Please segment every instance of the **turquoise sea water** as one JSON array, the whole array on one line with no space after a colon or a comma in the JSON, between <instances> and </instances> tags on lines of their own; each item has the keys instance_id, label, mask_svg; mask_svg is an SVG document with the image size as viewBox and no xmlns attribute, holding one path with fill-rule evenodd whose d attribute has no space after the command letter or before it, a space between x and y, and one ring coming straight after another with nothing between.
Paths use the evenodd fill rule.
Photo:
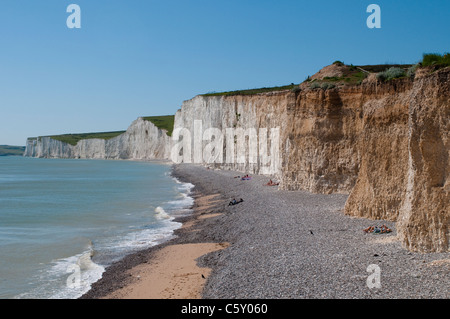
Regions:
<instances>
[{"instance_id":1,"label":"turquoise sea water","mask_svg":"<svg viewBox=\"0 0 450 319\"><path fill-rule=\"evenodd\" d=\"M193 201L189 194L193 185L181 183L170 176L170 165L163 163L121 161L40 159L17 157L0 157L0 298L77 298L90 289L91 284L99 279L107 266L127 254L159 243L173 236L173 230L180 227L173 219L189 213Z\"/></svg>"}]
</instances>

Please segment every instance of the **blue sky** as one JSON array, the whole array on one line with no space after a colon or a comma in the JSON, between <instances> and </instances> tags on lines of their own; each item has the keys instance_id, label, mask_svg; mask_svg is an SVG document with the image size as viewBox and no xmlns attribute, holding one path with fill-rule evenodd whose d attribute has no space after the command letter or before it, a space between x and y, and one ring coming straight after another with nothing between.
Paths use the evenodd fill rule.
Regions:
<instances>
[{"instance_id":1,"label":"blue sky","mask_svg":"<svg viewBox=\"0 0 450 319\"><path fill-rule=\"evenodd\" d=\"M425 52L449 52L450 1L378 0L315 1L191 0L156 1L150 0L1 0L0 16L0 144L25 145L26 137L70 133L125 130L132 121L140 116L174 114L184 101L202 93L299 83L326 65L338 60L355 65L389 63L414 63L419 61ZM382 29L369 29L366 24L368 4L377 3L381 8ZM73 3L81 7L81 29L69 29L66 24L68 6Z\"/></svg>"}]
</instances>

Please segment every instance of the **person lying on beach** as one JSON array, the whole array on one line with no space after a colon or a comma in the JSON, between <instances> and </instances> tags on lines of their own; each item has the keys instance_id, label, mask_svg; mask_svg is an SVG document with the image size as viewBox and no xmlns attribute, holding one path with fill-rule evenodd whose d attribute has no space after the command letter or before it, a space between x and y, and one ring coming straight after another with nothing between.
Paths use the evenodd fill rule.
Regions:
<instances>
[{"instance_id":1,"label":"person lying on beach","mask_svg":"<svg viewBox=\"0 0 450 319\"><path fill-rule=\"evenodd\" d=\"M371 226L365 229L364 228L364 232L369 233L389 233L393 231L385 225L380 226L382 227L375 226Z\"/></svg>"},{"instance_id":2,"label":"person lying on beach","mask_svg":"<svg viewBox=\"0 0 450 319\"><path fill-rule=\"evenodd\" d=\"M270 178L270 181L266 184L264 185L267 186L277 186L280 184L278 183L273 182Z\"/></svg>"},{"instance_id":3,"label":"person lying on beach","mask_svg":"<svg viewBox=\"0 0 450 319\"><path fill-rule=\"evenodd\" d=\"M233 199L229 204L229 206L232 206L243 202L244 200L242 198L238 201L235 200L237 199Z\"/></svg>"}]
</instances>

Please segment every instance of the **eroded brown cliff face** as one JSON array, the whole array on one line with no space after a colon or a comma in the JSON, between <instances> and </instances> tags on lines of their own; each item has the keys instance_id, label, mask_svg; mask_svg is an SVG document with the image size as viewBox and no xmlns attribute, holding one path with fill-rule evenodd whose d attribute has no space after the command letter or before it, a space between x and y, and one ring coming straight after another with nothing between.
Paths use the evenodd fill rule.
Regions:
<instances>
[{"instance_id":1,"label":"eroded brown cliff face","mask_svg":"<svg viewBox=\"0 0 450 319\"><path fill-rule=\"evenodd\" d=\"M450 69L446 69L429 74L425 71L418 74L411 93L409 112L409 135L407 171L406 184L406 195L403 201L398 220L399 235L405 246L412 250L419 251L449 251L450 227L450 174Z\"/></svg>"},{"instance_id":2,"label":"eroded brown cliff face","mask_svg":"<svg viewBox=\"0 0 450 319\"><path fill-rule=\"evenodd\" d=\"M409 133L408 135L410 94L413 83L410 79L404 79L382 84L365 84L365 87L361 87L362 92L361 110L362 114L358 142L356 146L360 155L359 162L359 170L355 184L350 193L345 210L347 214L375 219L396 220L403 200L405 196L405 186L407 170Z\"/></svg>"},{"instance_id":3,"label":"eroded brown cliff face","mask_svg":"<svg viewBox=\"0 0 450 319\"><path fill-rule=\"evenodd\" d=\"M416 251L449 251L449 223L450 209L449 168L450 96L450 68L433 72L425 68L420 71L413 82L407 83L397 80L389 85L397 84L396 88L388 88L388 92L371 101L363 105L365 119L359 145L361 156L361 164L357 181L346 204L345 212L350 215L398 221L397 228L399 237L406 248Z\"/></svg>"},{"instance_id":4,"label":"eroded brown cliff face","mask_svg":"<svg viewBox=\"0 0 450 319\"><path fill-rule=\"evenodd\" d=\"M404 246L411 250L424 252L431 251L449 251L450 189L449 177L450 88L450 68L434 71L422 68L414 80L400 79L385 83L366 81L363 85L330 90L305 90L299 94L295 108L287 111L292 117L289 127L285 132L290 150L284 154L282 173L283 178L282 187L286 189L305 189L318 192L351 192L345 207L345 214L374 219L386 219L398 222L398 234Z\"/></svg>"},{"instance_id":5,"label":"eroded brown cliff face","mask_svg":"<svg viewBox=\"0 0 450 319\"><path fill-rule=\"evenodd\" d=\"M402 79L382 83L375 81L365 81L362 85L325 91L321 90L306 90L299 94L294 110L288 110L292 117L287 134L291 151L285 153L282 175L284 189L307 189L311 191L324 192L349 191L350 195L346 204L345 213L353 216L398 221L398 235L405 247L417 251L449 251L450 191L449 172L450 147L449 143L450 121L450 68L435 71L428 69L420 70L414 80Z\"/></svg>"},{"instance_id":6,"label":"eroded brown cliff face","mask_svg":"<svg viewBox=\"0 0 450 319\"><path fill-rule=\"evenodd\" d=\"M201 120L205 128L216 127L225 134L226 128L280 128L280 165L273 175L280 180L280 188L287 190L305 190L318 193L349 193L345 214L361 217L398 221L398 234L406 248L419 251L449 251L449 219L450 211L449 184L450 78L450 67L436 71L421 69L414 79L405 78L384 82L377 81L374 75L370 76L360 85L342 86L326 90L312 88L307 82L301 85L300 90L244 96L199 96L184 103L182 109L177 113L175 127L185 127L192 131L194 120ZM239 170L245 172L262 173L260 162L253 164L225 163L213 163L218 168Z\"/></svg>"},{"instance_id":7,"label":"eroded brown cliff face","mask_svg":"<svg viewBox=\"0 0 450 319\"><path fill-rule=\"evenodd\" d=\"M283 148L281 179L281 188L290 190L303 189L313 192L327 193L338 192L348 192L353 188L359 169L359 155L357 145L362 122L360 108L361 93L355 92L344 93L338 90L326 90L317 89L301 91L296 97L295 105L287 110L289 120L282 132Z\"/></svg>"}]
</instances>

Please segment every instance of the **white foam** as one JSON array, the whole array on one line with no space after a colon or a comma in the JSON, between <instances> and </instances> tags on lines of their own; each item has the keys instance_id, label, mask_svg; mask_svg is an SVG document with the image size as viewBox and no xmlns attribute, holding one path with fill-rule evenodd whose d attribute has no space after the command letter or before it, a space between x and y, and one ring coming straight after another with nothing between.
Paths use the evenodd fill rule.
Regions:
<instances>
[{"instance_id":1,"label":"white foam","mask_svg":"<svg viewBox=\"0 0 450 319\"><path fill-rule=\"evenodd\" d=\"M190 212L190 207L194 204L194 200L190 195L195 185L194 185L190 183L184 183L180 182L177 178L173 177L173 178L178 185L177 184L177 189L179 193L177 197L178 197L178 199L170 201L167 203L171 210L173 211L177 211L177 213L183 213Z\"/></svg>"},{"instance_id":2,"label":"white foam","mask_svg":"<svg viewBox=\"0 0 450 319\"><path fill-rule=\"evenodd\" d=\"M53 261L53 266L39 274L39 281L43 284L31 291L20 295L15 298L31 299L37 298L54 299L75 299L86 293L91 287L91 285L100 279L106 268L93 262L91 258L95 254L91 245L87 250L80 254L66 258L64 258Z\"/></svg>"},{"instance_id":3,"label":"white foam","mask_svg":"<svg viewBox=\"0 0 450 319\"><path fill-rule=\"evenodd\" d=\"M158 206L155 210L156 214L156 218L160 220L163 219L169 219L171 218L162 207Z\"/></svg>"},{"instance_id":4,"label":"white foam","mask_svg":"<svg viewBox=\"0 0 450 319\"><path fill-rule=\"evenodd\" d=\"M196 186L191 183L185 182L183 182L179 181L176 177L172 177L175 182L181 186L181 188L186 190L191 191L191 189L195 187Z\"/></svg>"},{"instance_id":5,"label":"white foam","mask_svg":"<svg viewBox=\"0 0 450 319\"><path fill-rule=\"evenodd\" d=\"M183 209L189 209L194 203L194 199L191 197L185 194L182 194L178 200L170 201L167 203L174 212L174 210Z\"/></svg>"},{"instance_id":6,"label":"white foam","mask_svg":"<svg viewBox=\"0 0 450 319\"><path fill-rule=\"evenodd\" d=\"M112 242L110 248L120 254L123 253L128 253L137 250L148 248L158 244L165 240L170 239L173 234L174 230L178 229L181 225L180 223L174 222L170 219L163 219L159 222L163 224L161 224L157 227L148 229L140 230L132 232L121 238L116 241Z\"/></svg>"},{"instance_id":7,"label":"white foam","mask_svg":"<svg viewBox=\"0 0 450 319\"><path fill-rule=\"evenodd\" d=\"M58 260L52 270L66 275L62 276L66 278L64 288L52 295L49 299L72 299L80 297L90 289L92 284L99 280L106 269L102 266L97 264L92 261L92 259L94 252L92 245L89 249L81 254L64 259Z\"/></svg>"}]
</instances>

